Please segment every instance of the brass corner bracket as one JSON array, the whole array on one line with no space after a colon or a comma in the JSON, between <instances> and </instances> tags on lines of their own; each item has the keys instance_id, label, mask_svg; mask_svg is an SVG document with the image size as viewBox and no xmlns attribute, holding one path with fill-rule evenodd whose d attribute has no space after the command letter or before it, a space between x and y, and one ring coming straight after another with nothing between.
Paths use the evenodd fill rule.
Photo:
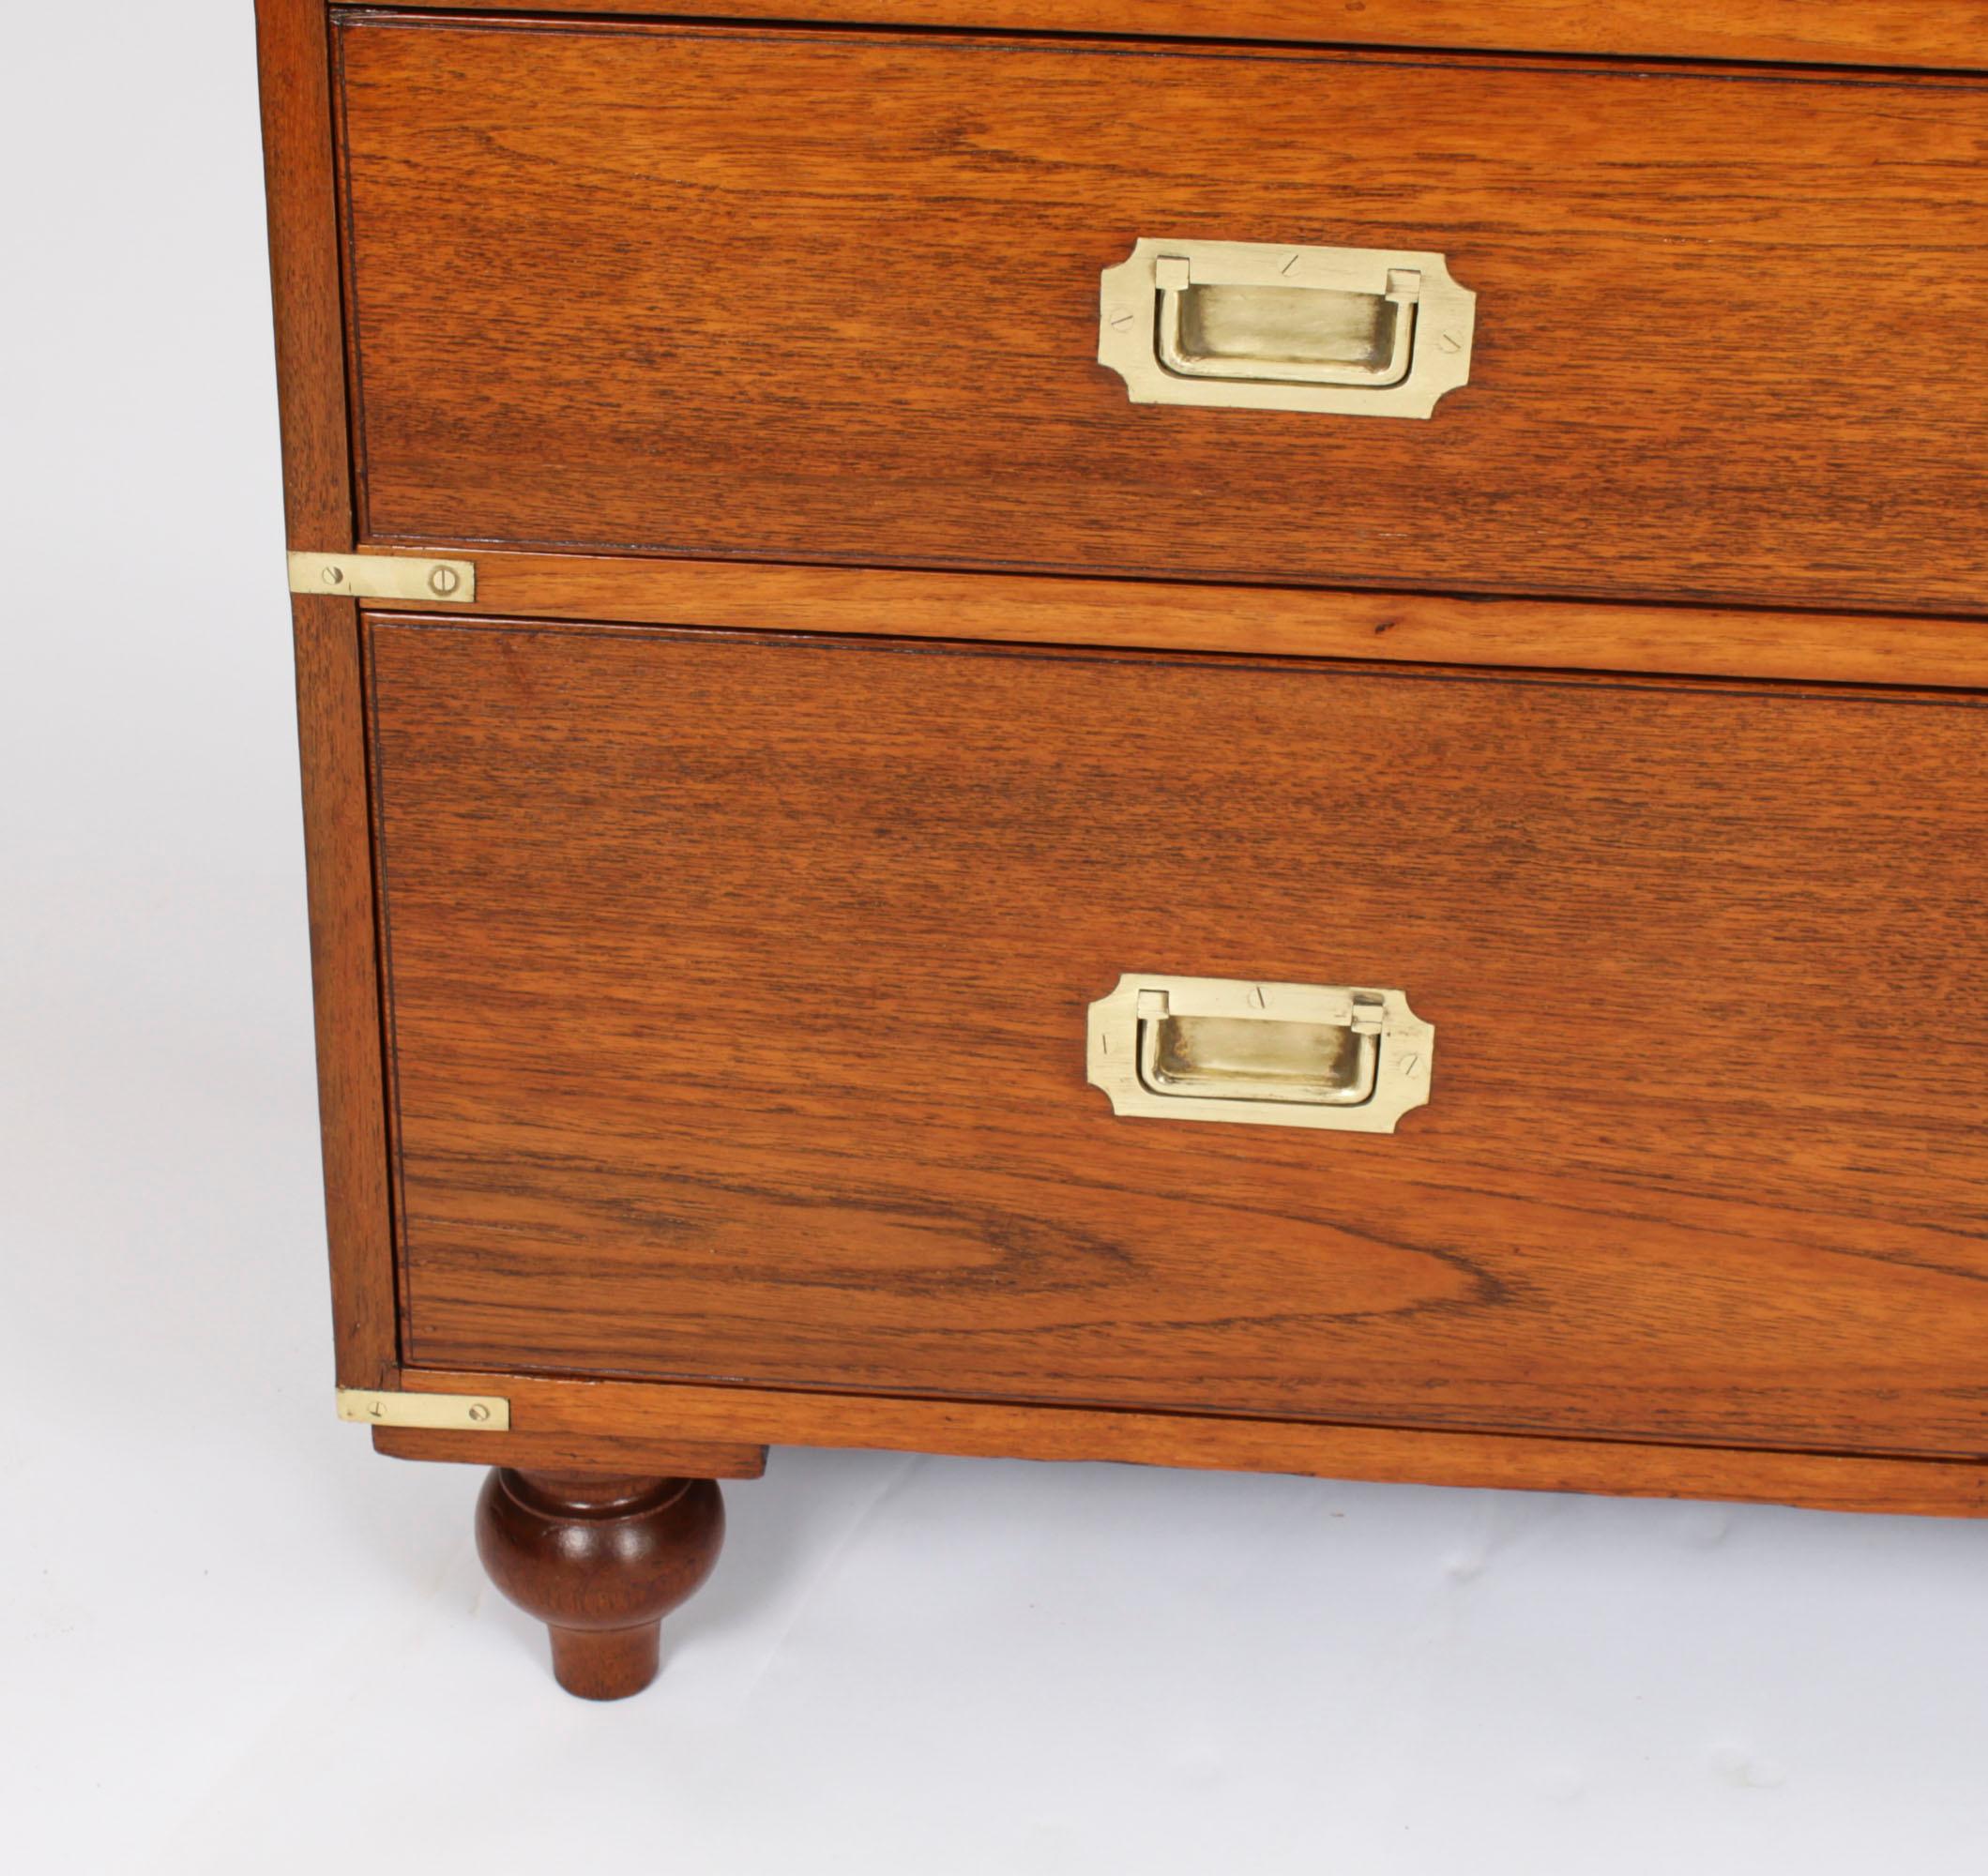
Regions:
<instances>
[{"instance_id":1,"label":"brass corner bracket","mask_svg":"<svg viewBox=\"0 0 1988 1876\"><path fill-rule=\"evenodd\" d=\"M496 1431L510 1430L510 1401L503 1397L339 1388L337 1392L337 1415L341 1421L391 1427Z\"/></svg>"},{"instance_id":2,"label":"brass corner bracket","mask_svg":"<svg viewBox=\"0 0 1988 1876\"><path fill-rule=\"evenodd\" d=\"M456 605L471 603L476 596L477 571L475 562L457 559L438 559L383 553L329 553L292 551L288 556L290 592L342 598L424 601Z\"/></svg>"}]
</instances>

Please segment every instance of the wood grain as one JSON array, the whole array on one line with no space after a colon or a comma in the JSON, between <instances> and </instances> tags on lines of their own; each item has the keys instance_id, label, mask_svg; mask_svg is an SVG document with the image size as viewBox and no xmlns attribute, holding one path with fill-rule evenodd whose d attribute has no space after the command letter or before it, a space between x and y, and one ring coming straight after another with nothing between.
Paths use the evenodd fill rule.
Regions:
<instances>
[{"instance_id":1,"label":"wood grain","mask_svg":"<svg viewBox=\"0 0 1988 1876\"><path fill-rule=\"evenodd\" d=\"M1110 1461L1449 1486L1786 1504L1830 1510L1965 1517L1988 1516L1988 1467L1957 1461L1491 1435L962 1401L774 1391L746 1387L572 1380L506 1373L409 1370L404 1382L412 1390L500 1392L511 1398L515 1423L554 1429L584 1449L611 1450L616 1435L683 1432L802 1445L1060 1461Z\"/></svg>"},{"instance_id":2,"label":"wood grain","mask_svg":"<svg viewBox=\"0 0 1988 1876\"><path fill-rule=\"evenodd\" d=\"M292 598L322 1142L338 1382L350 1387L384 1386L397 1357L397 1317L387 1174L387 1128L357 608L349 601L308 595ZM259 0L256 6L287 535L295 549L338 550L354 540L325 8L314 0ZM280 562L270 553L272 609Z\"/></svg>"},{"instance_id":3,"label":"wood grain","mask_svg":"<svg viewBox=\"0 0 1988 1876\"><path fill-rule=\"evenodd\" d=\"M257 0L255 8L286 519L289 545L298 551L337 551L352 543L353 522L326 10L320 0Z\"/></svg>"},{"instance_id":4,"label":"wood grain","mask_svg":"<svg viewBox=\"0 0 1988 1876\"><path fill-rule=\"evenodd\" d=\"M339 31L369 537L655 553L1886 612L1988 610L1988 536L1963 520L1988 507L1988 91L1980 83L1031 41L519 22L480 24L354 14ZM1098 278L1143 234L1438 250L1480 298L1473 379L1427 422L1129 405L1120 380L1095 364Z\"/></svg>"},{"instance_id":5,"label":"wood grain","mask_svg":"<svg viewBox=\"0 0 1988 1876\"><path fill-rule=\"evenodd\" d=\"M386 1097L359 642L353 603L311 596L293 600L317 1070L337 1378L341 1387L386 1387L398 1355L398 1324Z\"/></svg>"},{"instance_id":6,"label":"wood grain","mask_svg":"<svg viewBox=\"0 0 1988 1876\"><path fill-rule=\"evenodd\" d=\"M714 18L1113 34L1732 60L1971 68L1988 67L1988 7L1976 0L699 0L695 13ZM658 11L655 0L483 0L479 11L640 15ZM416 0L412 10L452 4L454 0Z\"/></svg>"},{"instance_id":7,"label":"wood grain","mask_svg":"<svg viewBox=\"0 0 1988 1876\"><path fill-rule=\"evenodd\" d=\"M762 1444L690 1441L648 1435L627 1437L599 1432L577 1434L550 1430L478 1431L375 1426L372 1430L373 1448L386 1456L413 1460L510 1466L534 1470L585 1471L748 1480L764 1475L766 1450Z\"/></svg>"},{"instance_id":8,"label":"wood grain","mask_svg":"<svg viewBox=\"0 0 1988 1876\"><path fill-rule=\"evenodd\" d=\"M1224 587L1183 582L911 571L654 558L491 552L465 543L459 550L477 562L480 608L501 616L1009 642L1836 682L1988 688L1988 620L1626 605L1351 590ZM378 612L421 612L421 605L378 602Z\"/></svg>"},{"instance_id":9,"label":"wood grain","mask_svg":"<svg viewBox=\"0 0 1988 1876\"><path fill-rule=\"evenodd\" d=\"M1978 858L1988 837L1983 705L1973 697L1496 677L1203 659L436 623L373 623L376 756L402 1097L410 1363L1313 1418L1398 1426L1977 1457L1988 1451L1988 1170ZM1084 1079L1085 1006L1129 970L1401 986L1439 1035L1435 1098L1389 1139L1116 1120Z\"/></svg>"}]
</instances>

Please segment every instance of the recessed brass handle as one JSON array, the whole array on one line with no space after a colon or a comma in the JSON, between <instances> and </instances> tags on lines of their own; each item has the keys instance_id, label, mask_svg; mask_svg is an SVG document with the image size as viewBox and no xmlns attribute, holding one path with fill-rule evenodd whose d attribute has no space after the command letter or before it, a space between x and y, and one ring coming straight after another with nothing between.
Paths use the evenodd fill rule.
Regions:
<instances>
[{"instance_id":1,"label":"recessed brass handle","mask_svg":"<svg viewBox=\"0 0 1988 1876\"><path fill-rule=\"evenodd\" d=\"M1156 345L1162 367L1180 376L1384 388L1401 384L1410 371L1420 273L1410 269L1389 270L1384 294L1194 282L1188 259L1161 256L1154 269L1160 295Z\"/></svg>"},{"instance_id":2,"label":"recessed brass handle","mask_svg":"<svg viewBox=\"0 0 1988 1876\"><path fill-rule=\"evenodd\" d=\"M1257 1020L1173 1013L1167 991L1146 990L1141 993L1138 1021L1140 1083L1147 1092L1162 1097L1255 1100L1306 1105L1358 1106L1372 1098L1376 1080L1380 1011L1376 998L1372 1006L1357 1006L1347 1022L1298 1020Z\"/></svg>"},{"instance_id":3,"label":"recessed brass handle","mask_svg":"<svg viewBox=\"0 0 1988 1876\"><path fill-rule=\"evenodd\" d=\"M1403 1113L1429 1099L1434 1028L1415 1017L1400 991L1126 974L1112 993L1089 1006L1088 1079L1109 1096L1115 1113L1191 1120L1240 1122L1391 1133Z\"/></svg>"},{"instance_id":4,"label":"recessed brass handle","mask_svg":"<svg viewBox=\"0 0 1988 1876\"><path fill-rule=\"evenodd\" d=\"M1100 362L1125 378L1130 401L1427 417L1441 396L1468 381L1476 296L1451 280L1443 256L1425 252L1141 239L1128 261L1103 272L1100 289Z\"/></svg>"}]
</instances>

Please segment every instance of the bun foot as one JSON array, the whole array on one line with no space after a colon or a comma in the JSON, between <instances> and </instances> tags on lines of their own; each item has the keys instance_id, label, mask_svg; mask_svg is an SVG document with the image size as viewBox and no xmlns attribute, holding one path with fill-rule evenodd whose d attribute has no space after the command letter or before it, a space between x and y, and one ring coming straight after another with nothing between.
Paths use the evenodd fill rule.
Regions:
<instances>
[{"instance_id":1,"label":"bun foot","mask_svg":"<svg viewBox=\"0 0 1988 1876\"><path fill-rule=\"evenodd\" d=\"M550 1625L554 1673L560 1687L584 1699L605 1701L622 1699L645 1689L654 1679L660 1668L660 1620L641 1626L603 1630L584 1630Z\"/></svg>"},{"instance_id":2,"label":"bun foot","mask_svg":"<svg viewBox=\"0 0 1988 1876\"><path fill-rule=\"evenodd\" d=\"M702 1478L649 1478L499 1469L491 1472L478 1501L476 1527L478 1553L493 1583L511 1602L549 1625L555 1679L571 1694L597 1701L625 1698L647 1687L659 1670L660 1619L688 1598L708 1577L721 1547L724 1519L717 1482Z\"/></svg>"}]
</instances>

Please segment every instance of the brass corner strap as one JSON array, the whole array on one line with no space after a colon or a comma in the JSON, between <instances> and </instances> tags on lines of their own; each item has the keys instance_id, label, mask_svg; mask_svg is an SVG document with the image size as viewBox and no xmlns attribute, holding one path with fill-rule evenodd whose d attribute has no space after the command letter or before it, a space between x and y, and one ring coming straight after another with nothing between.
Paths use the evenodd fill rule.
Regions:
<instances>
[{"instance_id":1,"label":"brass corner strap","mask_svg":"<svg viewBox=\"0 0 1988 1876\"><path fill-rule=\"evenodd\" d=\"M511 1402L505 1397L340 1388L337 1392L337 1413L341 1421L389 1427L499 1431L509 1430Z\"/></svg>"},{"instance_id":2,"label":"brass corner strap","mask_svg":"<svg viewBox=\"0 0 1988 1876\"><path fill-rule=\"evenodd\" d=\"M290 591L343 598L427 601L454 605L466 604L475 599L477 577L475 562L458 559L437 559L385 553L326 553L292 551L288 556Z\"/></svg>"}]
</instances>

